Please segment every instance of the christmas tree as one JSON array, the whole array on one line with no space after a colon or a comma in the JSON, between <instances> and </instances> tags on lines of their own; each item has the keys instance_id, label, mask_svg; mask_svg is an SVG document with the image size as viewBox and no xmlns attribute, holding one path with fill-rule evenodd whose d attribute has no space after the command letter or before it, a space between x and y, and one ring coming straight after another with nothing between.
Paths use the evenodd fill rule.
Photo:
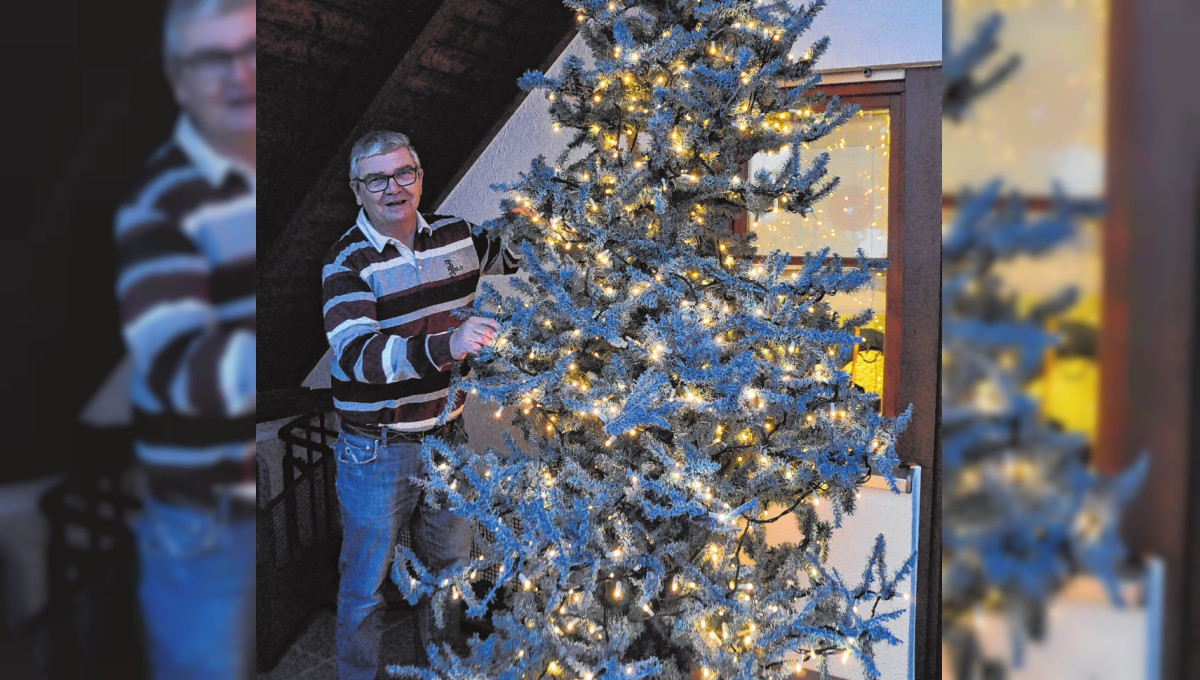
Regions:
<instances>
[{"instance_id":1,"label":"christmas tree","mask_svg":"<svg viewBox=\"0 0 1200 680\"><path fill-rule=\"evenodd\" d=\"M911 570L911 557L893 571L886 566L882 536L852 581L825 565L842 515L854 511L859 487L874 473L895 488L896 442L910 416L882 417L875 397L853 386L845 367L871 311L844 317L832 311L828 298L864 287L882 263L863 257L851 268L825 250L807 254L798 270L779 251L758 257L753 238L730 227L738 215L779 209L803 215L838 186L826 173L827 156L808 157L803 147L845 122L855 111L814 93L816 63L828 45L824 38L792 57L793 48L823 4L724 0L568 1L594 61L568 56L558 76L529 72L520 84L546 93L555 128L574 136L553 165L541 156L505 190L502 216L482 225L522 251L526 274L507 295L484 283L474 311L501 321L501 337L473 361L473 374L456 385L497 406L497 423L510 412L516 424L504 450L476 452L435 441L423 452L433 475L427 485L478 526L480 556L445 573L433 574L401 548L392 575L411 602L431 596L439 613L463 600L474 617L492 609L490 636L473 642L466 657L430 648L431 669L390 669L407 676L432 678L786 678L807 661L825 670L828 657L854 658L875 678L874 646L897 641L886 625L906 612L896 588ZM783 170L746 176L744 167L756 153L784 153ZM780 520L796 522L797 543L768 545L764 528Z\"/></svg>"},{"instance_id":2,"label":"christmas tree","mask_svg":"<svg viewBox=\"0 0 1200 680\"><path fill-rule=\"evenodd\" d=\"M943 514L942 599L943 637L956 678L1004 678L1007 660L985 658L976 634L977 617L989 610L1006 616L1012 638L1013 665L1020 666L1025 639L1042 637L1047 604L1072 574L1089 574L1103 581L1113 601L1120 603L1117 574L1126 552L1118 530L1121 510L1140 486L1149 461L1145 458L1117 478L1105 479L1089 467L1084 437L1062 431L1045 420L1040 402L1028 387L1044 372L1046 356L1063 341L1051 328L1076 301L1076 290L1068 288L1044 299L1023 302L999 273L1000 266L1017 258L1047 256L1073 239L1082 219L1099 214L1099 205L1069 200L1056 188L1052 209L1037 217L1030 217L1019 194L1004 195L1000 180L979 191L960 193L957 214L945 227L943 239L943 384L942 388ZM964 119L977 98L1010 76L1018 61L1011 56L984 78L974 77L996 52L1000 15L992 15L981 24L972 39L946 55L945 115L957 121Z\"/></svg>"}]
</instances>

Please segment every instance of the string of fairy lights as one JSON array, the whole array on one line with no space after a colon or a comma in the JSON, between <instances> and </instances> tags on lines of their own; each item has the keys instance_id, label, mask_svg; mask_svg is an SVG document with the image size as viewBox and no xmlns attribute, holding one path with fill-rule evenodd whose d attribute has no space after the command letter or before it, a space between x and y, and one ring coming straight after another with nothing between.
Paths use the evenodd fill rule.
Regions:
<instances>
[{"instance_id":1,"label":"string of fairy lights","mask_svg":"<svg viewBox=\"0 0 1200 680\"><path fill-rule=\"evenodd\" d=\"M567 63L564 77L533 83L546 89L556 132L570 132L587 152L580 160L535 164L505 199L504 229L525 247L526 296L482 295L507 322L494 345L481 353L468 389L485 399L503 393L493 419L512 417L520 429L543 447L535 463L506 468L493 459L473 462L489 502L513 509L527 491L545 512L584 512L563 500L585 498L589 514L610 503L583 544L535 541L541 535L491 515L486 529L517 543L522 552L484 557L466 573L431 584L411 577L408 589L446 593L451 600L474 598L471 584L488 567L507 575L527 598L516 601L515 620L531 629L553 631L547 649L563 649L567 642L612 641L610 618L682 617L712 653L728 654L735 663L761 655L760 629L781 613L780 597L796 602L833 582L817 554L824 542L814 508L825 501L839 511L859 496L857 486L872 461L895 462L895 432L870 399L853 391L844 367L855 358L861 315L839 313L825 295L873 287L873 271L820 260L805 268L788 268L786 258L754 258L755 249L728 228L731 216L754 206L811 219L822 228L845 229L846 222L809 209L833 189L815 177L803 183L782 175L771 185L746 176L726 140L791 158L792 145L813 143L852 117L843 110L816 111L800 90L786 102L766 61L779 57L801 68L820 51L787 54L788 28L766 20L780 5L758 1L742 5L740 21L689 29L706 38L688 58L658 59L655 46L634 50L613 42L594 72ZM707 538L669 572L650 577L639 564L656 550L657 523L644 516L645 503L670 499L699 513L679 530L701 530ZM737 60L730 74L738 96L716 112L672 105L672 125L662 125L663 91L686 92ZM870 645L836 626L792 650L789 672L804 673L804 663L840 654L843 663L868 653ZM781 565L747 564L765 551L765 526L795 511L811 536ZM686 427L714 467L698 467L683 452L670 428L645 424L615 427L636 401L638 408L660 408ZM568 657L527 647L517 648L510 661L518 668L538 654L533 674L593 679L597 672ZM886 580L880 567L880 587L853 593L853 620L867 631L880 602L907 596ZM886 176L873 166L862 200L871 205L872 227L886 233ZM577 21L610 25L628 4L578 2ZM887 151L886 115L862 114L873 158ZM596 546L599 582L571 585L578 566L568 561ZM495 387L489 380L508 371L520 378L520 387ZM663 28L655 45L668 45L682 26ZM717 667L699 660L697 670L707 680L720 676ZM594 478L620 485L623 494L614 499ZM570 298L588 300L591 318L581 317ZM848 219L859 207L859 197L838 206ZM788 565L797 566L794 577L767 582ZM855 144L844 136L831 143L839 154ZM791 399L805 397L808 409L795 414ZM647 369L635 379L627 366ZM860 616L858 603L874 601Z\"/></svg>"},{"instance_id":2,"label":"string of fairy lights","mask_svg":"<svg viewBox=\"0 0 1200 680\"><path fill-rule=\"evenodd\" d=\"M780 203L786 206L787 196L777 198L769 212L750 218L749 228L759 235L759 249L801 253L831 243L835 251L852 252L861 247L871 258L886 258L888 167L890 144L890 114L885 110L860 110L841 128L839 137L801 146L807 151L830 151L832 171L842 180L838 196L844 204L827 217L826 208L817 206L811 215L798 215L780 209ZM875 309L876 316L866 327L884 333L883 309L885 273L877 270L870 285L833 299L835 311L846 316L865 309ZM856 385L880 395L883 389L882 347L855 356L848 366ZM604 149L610 149L614 159L621 159L621 147L637 148L634 170L644 169L650 157L636 142L636 127L624 125L622 135L602 134L600 126L593 123L588 126L589 133L602 136ZM597 104L605 102L605 92L616 80L627 87L623 94L629 110L637 109L636 103L643 94L633 73L625 73L617 78L599 78L591 101ZM763 128L790 135L793 118L813 118L812 108L763 115ZM569 250L583 246L577 231L563 225L560 217L553 217L548 244ZM788 143L756 155L749 162L750 174L760 168L779 171L779 160L790 150ZM690 155L679 128L671 130L670 148L683 158ZM649 205L653 199L647 191L638 200L621 206L629 215ZM616 176L602 173L603 196L615 194ZM697 203L689 215L697 225L704 225L706 207ZM576 176L582 184L593 180L593 171L585 169ZM740 118L734 125L746 135L750 125ZM698 174L683 172L680 177L689 182L698 182ZM733 267L737 259L729 253L722 260L727 267ZM589 211L601 213L600 204L589 198ZM729 179L732 188L746 181L736 174ZM746 114L750 102L743 101L733 110ZM528 198L517 197L525 209L532 207ZM662 74L653 79L655 85L667 84ZM674 66L675 74L688 70L681 63ZM647 233L655 236L656 225L652 222ZM531 217L535 224L542 218L537 212ZM555 121L554 130L559 133L564 127ZM694 122L690 114L683 115L684 122ZM708 53L719 54L714 42ZM551 91L547 98L554 102L558 96ZM670 189L663 179L661 191ZM710 121L703 120L700 125L706 128ZM609 258L607 251L597 257ZM698 278L699 271L687 274Z\"/></svg>"}]
</instances>

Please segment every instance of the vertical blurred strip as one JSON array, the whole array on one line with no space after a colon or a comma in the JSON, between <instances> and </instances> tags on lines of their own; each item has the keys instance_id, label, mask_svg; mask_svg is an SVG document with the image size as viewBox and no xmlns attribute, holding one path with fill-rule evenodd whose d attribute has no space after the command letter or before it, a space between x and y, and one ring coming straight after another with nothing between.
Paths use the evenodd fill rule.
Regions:
<instances>
[{"instance_id":1,"label":"vertical blurred strip","mask_svg":"<svg viewBox=\"0 0 1200 680\"><path fill-rule=\"evenodd\" d=\"M1142 484L1147 462L1130 456L1098 475L1095 464L1100 405L1099 383L1108 368L1098 354L1113 320L1104 317L1104 219L1096 209L1104 201L1108 4L1103 0L1034 0L1018 2L960 0L949 6L944 181L943 357L944 537L944 638L958 677L1135 677L1145 666L1131 656L1152 654L1144 620L1121 621L1110 616L1128 580L1119 518ZM1073 627L1068 623L1081 611L1095 611L1092 627ZM1082 606L1079 586L1099 585ZM1119 649L1124 667L1104 660Z\"/></svg>"},{"instance_id":2,"label":"vertical blurred strip","mask_svg":"<svg viewBox=\"0 0 1200 680\"><path fill-rule=\"evenodd\" d=\"M1200 4L1185 0L1112 0L1109 39L1107 118L1107 214L1104 235L1104 333L1101 339L1101 414L1096 461L1101 470L1112 471L1126 467L1143 445L1154 453L1146 489L1128 515L1126 533L1135 552L1163 557L1166 581L1162 678L1200 678L1200 493L1200 366L1196 360L1200 319L1200 242L1200 90L1197 86L1196 64L1200 64Z\"/></svg>"}]
</instances>

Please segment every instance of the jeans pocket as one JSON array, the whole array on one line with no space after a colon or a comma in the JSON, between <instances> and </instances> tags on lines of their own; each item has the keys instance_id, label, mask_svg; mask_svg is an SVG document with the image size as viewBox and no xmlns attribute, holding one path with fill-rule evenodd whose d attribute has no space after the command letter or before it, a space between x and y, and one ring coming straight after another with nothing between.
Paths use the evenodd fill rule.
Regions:
<instances>
[{"instance_id":1,"label":"jeans pocket","mask_svg":"<svg viewBox=\"0 0 1200 680\"><path fill-rule=\"evenodd\" d=\"M379 441L347 434L343 432L337 441L336 450L337 462L352 465L362 465L373 462L378 458L379 450Z\"/></svg>"}]
</instances>

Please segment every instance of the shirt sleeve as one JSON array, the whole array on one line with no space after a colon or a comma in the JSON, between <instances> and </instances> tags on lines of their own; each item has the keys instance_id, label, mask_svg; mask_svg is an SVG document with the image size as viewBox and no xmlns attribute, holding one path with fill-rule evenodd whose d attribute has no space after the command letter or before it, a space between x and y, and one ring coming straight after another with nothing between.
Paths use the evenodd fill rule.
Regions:
<instances>
[{"instance_id":1,"label":"shirt sleeve","mask_svg":"<svg viewBox=\"0 0 1200 680\"><path fill-rule=\"evenodd\" d=\"M133 364L156 399L169 411L197 417L237 417L255 410L256 332L246 328L221 323L211 295L211 269L207 260L173 217L152 206L129 204L118 210L116 222L117 282L116 290L122 334Z\"/></svg>"},{"instance_id":2,"label":"shirt sleeve","mask_svg":"<svg viewBox=\"0 0 1200 680\"><path fill-rule=\"evenodd\" d=\"M408 337L382 333L377 317L376 299L372 290L357 272L343 265L325 264L322 278L324 328L333 354L333 359L342 374L360 382L382 384L423 377L448 369L453 364L449 346L451 331L433 334L419 334Z\"/></svg>"}]
</instances>

